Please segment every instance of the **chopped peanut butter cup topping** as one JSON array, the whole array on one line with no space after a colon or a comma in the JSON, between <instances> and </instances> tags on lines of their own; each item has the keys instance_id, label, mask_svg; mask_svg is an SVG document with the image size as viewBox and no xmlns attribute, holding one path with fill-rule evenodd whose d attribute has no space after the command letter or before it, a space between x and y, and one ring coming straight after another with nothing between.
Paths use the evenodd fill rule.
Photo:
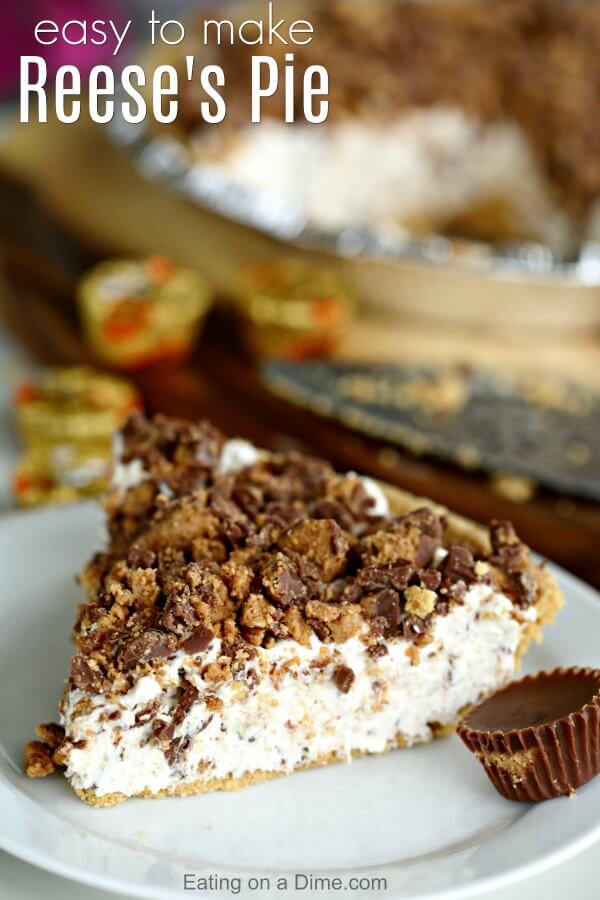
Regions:
<instances>
[{"instance_id":1,"label":"chopped peanut butter cup topping","mask_svg":"<svg viewBox=\"0 0 600 900\"><path fill-rule=\"evenodd\" d=\"M218 473L223 440L211 426L135 418L125 430L126 455L130 462L140 458L148 469L148 485L166 478L172 493L149 505L137 506L139 484L113 492L108 504L112 539L106 552L95 557L82 575L89 601L81 608L75 631L78 652L71 665L70 684L84 691L127 690L132 674L182 651L201 655L216 637L222 641L221 659L211 677L222 675L222 662L228 655L240 665L257 648L288 638L309 647L314 635L324 643L342 643L356 636L365 641L373 657L384 654L381 641L401 637L417 644L427 641L435 616L447 614L451 605L462 603L466 590L477 583L498 587L519 607L532 603L536 593L535 571L526 550L507 523L494 523L491 530L492 553L488 560L475 559L471 548L445 544L446 519L426 506L401 517L370 516L373 501L359 477L337 475L327 463L295 453L275 455L232 473ZM123 546L125 515L135 524L129 546Z\"/></svg>"}]
</instances>

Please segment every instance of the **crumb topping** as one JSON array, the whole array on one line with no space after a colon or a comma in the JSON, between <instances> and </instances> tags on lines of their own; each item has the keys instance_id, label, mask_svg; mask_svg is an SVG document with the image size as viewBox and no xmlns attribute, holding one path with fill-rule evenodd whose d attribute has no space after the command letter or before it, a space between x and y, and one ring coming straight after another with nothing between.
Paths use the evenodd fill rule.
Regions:
<instances>
[{"instance_id":1,"label":"crumb topping","mask_svg":"<svg viewBox=\"0 0 600 900\"><path fill-rule=\"evenodd\" d=\"M336 686L341 692L345 694L349 692L355 680L355 675L352 669L345 665L340 665L335 668L333 675L333 680Z\"/></svg>"},{"instance_id":2,"label":"crumb topping","mask_svg":"<svg viewBox=\"0 0 600 900\"><path fill-rule=\"evenodd\" d=\"M225 441L224 435L207 421L191 422L157 415L151 421L141 414L135 414L129 420L120 435L120 465L124 467L133 464L144 474L139 483L128 489L123 500L119 489L110 492L105 501L110 536L113 544L126 548L134 539L141 522L158 509L167 497L180 496L207 483L217 468Z\"/></svg>"},{"instance_id":3,"label":"crumb topping","mask_svg":"<svg viewBox=\"0 0 600 900\"><path fill-rule=\"evenodd\" d=\"M123 691L156 661L173 656L178 649L193 654L208 648L215 637L221 639L221 655L202 675L217 682L243 666L258 647L270 648L277 641L290 638L307 647L315 634L324 644L341 643L360 635L373 657L385 654L385 641L402 636L417 647L427 642L435 617L446 615L453 604L460 604L469 586L487 583L504 592L518 608L530 605L537 595L536 569L509 523L491 523L490 532L492 552L488 559L477 559L469 548L455 545L445 547L446 520L427 506L400 518L370 516L373 501L359 477L338 475L323 461L295 453L271 456L235 473L218 474L218 448L224 444L209 425L191 426L178 422L170 429L162 418L149 422L138 417L125 431L126 454L133 460L138 436L151 480L168 478L174 494L149 507L140 499L137 485L112 496L108 516L119 525L125 508L135 522L135 537L123 553L121 533L114 529L108 551L95 557L82 576L89 602L81 606L75 632L77 647L69 678L71 686L88 692ZM183 491L191 476L195 487Z\"/></svg>"},{"instance_id":4,"label":"crumb topping","mask_svg":"<svg viewBox=\"0 0 600 900\"><path fill-rule=\"evenodd\" d=\"M36 726L35 730L39 740L30 741L26 743L24 750L24 766L27 776L31 778L45 777L53 773L61 764L60 754L59 750L65 738L65 731L60 725L53 723L43 723Z\"/></svg>"}]
</instances>

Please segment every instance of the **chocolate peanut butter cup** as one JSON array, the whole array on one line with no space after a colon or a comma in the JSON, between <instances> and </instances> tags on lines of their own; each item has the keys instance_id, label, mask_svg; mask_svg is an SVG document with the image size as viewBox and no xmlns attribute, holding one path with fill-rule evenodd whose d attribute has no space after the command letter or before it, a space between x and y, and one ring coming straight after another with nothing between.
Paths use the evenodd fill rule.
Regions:
<instances>
[{"instance_id":1,"label":"chocolate peanut butter cup","mask_svg":"<svg viewBox=\"0 0 600 900\"><path fill-rule=\"evenodd\" d=\"M588 668L570 668L538 673L513 682L495 693L470 711L459 724L457 732L469 750L477 756L494 786L504 796L514 801L536 802L571 793L600 773L600 670Z\"/></svg>"}]
</instances>

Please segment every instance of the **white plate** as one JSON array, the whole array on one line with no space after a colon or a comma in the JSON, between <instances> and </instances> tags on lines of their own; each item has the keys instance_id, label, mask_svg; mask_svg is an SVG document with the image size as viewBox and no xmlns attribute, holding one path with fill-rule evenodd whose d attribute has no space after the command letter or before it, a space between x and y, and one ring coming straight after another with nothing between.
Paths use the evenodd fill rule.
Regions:
<instances>
[{"instance_id":1,"label":"white plate","mask_svg":"<svg viewBox=\"0 0 600 900\"><path fill-rule=\"evenodd\" d=\"M561 799L534 806L512 804L495 794L482 770L456 737L406 751L295 775L239 792L155 801L134 800L112 809L91 809L80 802L60 776L33 782L22 776L22 746L32 735L34 722L52 720L71 652L69 637L79 593L72 576L99 540L100 516L94 508L86 505L8 517L0 522L0 847L36 865L82 882L146 898L182 898L185 876L240 879L241 895L334 897L345 891L356 896L385 898L466 897L548 868L589 845L600 835L600 779L582 789L574 800ZM528 655L527 670L574 664L600 666L600 597L590 588L559 571L568 602L556 625L548 629L545 644ZM307 888L307 878L340 879L341 888ZM185 892L197 896L227 896L236 892L238 881L229 881L230 890ZM386 879L386 885L366 881L353 890L350 878ZM257 891L251 879L266 879Z\"/></svg>"}]
</instances>

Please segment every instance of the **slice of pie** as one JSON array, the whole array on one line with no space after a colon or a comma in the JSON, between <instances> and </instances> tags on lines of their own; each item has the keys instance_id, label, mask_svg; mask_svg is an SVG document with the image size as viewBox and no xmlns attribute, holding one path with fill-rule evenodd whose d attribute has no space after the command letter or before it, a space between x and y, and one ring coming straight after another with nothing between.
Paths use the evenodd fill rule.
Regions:
<instances>
[{"instance_id":1,"label":"slice of pie","mask_svg":"<svg viewBox=\"0 0 600 900\"><path fill-rule=\"evenodd\" d=\"M40 741L27 745L27 774L42 775L60 764L77 795L92 805L107 806L134 796L150 797L237 788L296 770L428 741L452 728L461 711L511 678L528 645L563 603L552 575L533 560L508 523L494 523L486 531L429 503L353 474L337 475L327 463L296 453L268 455L241 441L227 441L210 425L137 417L125 428L112 490L106 501L108 537L105 551L93 558L81 577L88 599L81 607L74 634L77 647L60 707L60 726L39 726Z\"/></svg>"}]
</instances>

